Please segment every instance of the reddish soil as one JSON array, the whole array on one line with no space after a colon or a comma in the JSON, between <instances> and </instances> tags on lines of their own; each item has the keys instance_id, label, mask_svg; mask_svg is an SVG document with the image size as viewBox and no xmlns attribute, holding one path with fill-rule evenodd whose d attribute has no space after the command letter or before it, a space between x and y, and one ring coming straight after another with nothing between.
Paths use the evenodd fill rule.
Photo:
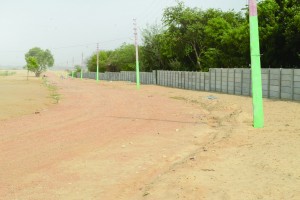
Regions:
<instances>
[{"instance_id":1,"label":"reddish soil","mask_svg":"<svg viewBox=\"0 0 300 200\"><path fill-rule=\"evenodd\" d=\"M142 86L138 92L133 83L121 82L96 82L92 80L68 79L62 80L50 72L48 79L50 83L57 86L62 97L57 104L34 114L16 117L0 121L0 199L44 200L61 199L67 200L84 199L103 199L107 200L126 199L162 199L166 200L185 199L300 199L300 161L299 157L300 143L299 103L265 100L266 124L265 129L253 129L251 125L251 98L190 91L153 86ZM217 99L207 99L211 94Z\"/></svg>"}]
</instances>

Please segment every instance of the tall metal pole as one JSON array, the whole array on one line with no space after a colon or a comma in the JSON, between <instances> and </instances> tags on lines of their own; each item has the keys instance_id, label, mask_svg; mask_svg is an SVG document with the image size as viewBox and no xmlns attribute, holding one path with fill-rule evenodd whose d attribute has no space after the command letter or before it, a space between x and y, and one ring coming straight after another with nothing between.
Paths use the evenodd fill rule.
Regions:
<instances>
[{"instance_id":1,"label":"tall metal pole","mask_svg":"<svg viewBox=\"0 0 300 200\"><path fill-rule=\"evenodd\" d=\"M99 43L97 43L97 70L96 79L98 83L99 81Z\"/></svg>"},{"instance_id":2,"label":"tall metal pole","mask_svg":"<svg viewBox=\"0 0 300 200\"><path fill-rule=\"evenodd\" d=\"M250 32L250 37L251 59L251 66L252 80L252 84L253 118L253 124L254 128L263 128L264 126L264 120L263 101L262 88L261 65L260 54L259 37L258 20L257 9L257 5L256 0L249 0L249 10Z\"/></svg>"},{"instance_id":3,"label":"tall metal pole","mask_svg":"<svg viewBox=\"0 0 300 200\"><path fill-rule=\"evenodd\" d=\"M74 74L75 64L74 65L75 61L74 63L74 58L73 56L72 63L72 68L73 66L72 73L72 78L74 78Z\"/></svg>"},{"instance_id":4,"label":"tall metal pole","mask_svg":"<svg viewBox=\"0 0 300 200\"><path fill-rule=\"evenodd\" d=\"M67 70L69 70L68 61L67 62L67 69L66 67L67 71L67 78L70 78L70 72Z\"/></svg>"},{"instance_id":5,"label":"tall metal pole","mask_svg":"<svg viewBox=\"0 0 300 200\"><path fill-rule=\"evenodd\" d=\"M81 69L81 81L83 78L83 54L82 52L82 56Z\"/></svg>"},{"instance_id":6,"label":"tall metal pole","mask_svg":"<svg viewBox=\"0 0 300 200\"><path fill-rule=\"evenodd\" d=\"M137 89L140 89L140 79L139 64L139 59L138 44L138 40L137 25L136 19L133 19L134 23L133 22L134 26L134 30L135 40L136 56L136 83Z\"/></svg>"}]
</instances>

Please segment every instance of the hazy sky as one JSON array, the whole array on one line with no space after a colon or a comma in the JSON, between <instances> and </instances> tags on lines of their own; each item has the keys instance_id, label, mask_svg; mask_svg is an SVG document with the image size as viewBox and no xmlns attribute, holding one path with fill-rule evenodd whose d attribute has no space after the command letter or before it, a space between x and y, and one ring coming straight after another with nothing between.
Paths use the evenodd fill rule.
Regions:
<instances>
[{"instance_id":1,"label":"hazy sky","mask_svg":"<svg viewBox=\"0 0 300 200\"><path fill-rule=\"evenodd\" d=\"M74 59L76 64L81 64L81 54L83 53L85 58L89 56L95 51L97 42L100 42L100 49L114 49L124 42L131 43L133 36L133 18L137 18L138 25L140 29L146 28L146 24L153 24L161 20L163 9L169 6L176 5L175 0L95 0L0 0L0 66L25 66L24 54L32 47L40 47L44 49L50 49L55 59L55 66L62 66L66 67L67 63L70 69ZM212 8L219 8L223 10L233 9L237 11L246 6L247 0L184 0L186 5L192 7L198 7L203 9Z\"/></svg>"}]
</instances>

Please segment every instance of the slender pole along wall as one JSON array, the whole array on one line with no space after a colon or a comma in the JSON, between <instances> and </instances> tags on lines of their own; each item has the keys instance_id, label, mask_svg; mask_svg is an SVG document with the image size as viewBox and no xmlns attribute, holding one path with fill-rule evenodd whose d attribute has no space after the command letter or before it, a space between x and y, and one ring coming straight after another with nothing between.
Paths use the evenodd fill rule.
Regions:
<instances>
[{"instance_id":1,"label":"slender pole along wall","mask_svg":"<svg viewBox=\"0 0 300 200\"><path fill-rule=\"evenodd\" d=\"M67 78L71 77L70 76L70 73L69 75L70 72L67 72ZM66 64L67 70L69 68L68 65L68 60L67 62L67 66Z\"/></svg>"},{"instance_id":2,"label":"slender pole along wall","mask_svg":"<svg viewBox=\"0 0 300 200\"><path fill-rule=\"evenodd\" d=\"M261 66L260 56L259 37L258 25L257 6L256 0L249 0L249 10L250 32L250 37L251 59L251 63L252 83L252 87L253 109L253 124L255 128L260 128L264 127L264 114L263 109L262 88Z\"/></svg>"},{"instance_id":3,"label":"slender pole along wall","mask_svg":"<svg viewBox=\"0 0 300 200\"><path fill-rule=\"evenodd\" d=\"M74 75L75 63L74 57L73 56L72 63L73 70L72 73L72 78L74 78ZM76 77L77 77L77 76L76 75Z\"/></svg>"},{"instance_id":4,"label":"slender pole along wall","mask_svg":"<svg viewBox=\"0 0 300 200\"><path fill-rule=\"evenodd\" d=\"M97 66L96 79L98 83L99 81L99 43L97 43Z\"/></svg>"},{"instance_id":5,"label":"slender pole along wall","mask_svg":"<svg viewBox=\"0 0 300 200\"><path fill-rule=\"evenodd\" d=\"M136 83L137 89L140 89L140 79L139 64L139 59L138 44L137 26L136 19L134 19L134 30L135 40L136 56Z\"/></svg>"},{"instance_id":6,"label":"slender pole along wall","mask_svg":"<svg viewBox=\"0 0 300 200\"><path fill-rule=\"evenodd\" d=\"M82 52L82 57L81 70L81 75L80 76L82 81L83 77L83 54Z\"/></svg>"}]
</instances>

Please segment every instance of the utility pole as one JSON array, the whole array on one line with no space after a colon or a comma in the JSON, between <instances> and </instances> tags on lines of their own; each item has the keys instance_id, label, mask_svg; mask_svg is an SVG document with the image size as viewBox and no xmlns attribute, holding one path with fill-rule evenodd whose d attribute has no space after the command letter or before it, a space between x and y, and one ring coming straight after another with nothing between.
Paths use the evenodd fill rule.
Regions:
<instances>
[{"instance_id":1,"label":"utility pole","mask_svg":"<svg viewBox=\"0 0 300 200\"><path fill-rule=\"evenodd\" d=\"M254 128L263 128L264 126L264 120L262 88L261 65L260 54L259 37L258 20L257 9L257 5L256 0L249 0L249 12L250 32L250 36L251 62L252 84L252 90L253 112L253 124Z\"/></svg>"},{"instance_id":2,"label":"utility pole","mask_svg":"<svg viewBox=\"0 0 300 200\"><path fill-rule=\"evenodd\" d=\"M138 44L138 38L137 27L137 23L136 19L133 19L134 31L135 40L136 56L136 83L137 89L140 89L140 79L139 64L139 59Z\"/></svg>"},{"instance_id":3,"label":"utility pole","mask_svg":"<svg viewBox=\"0 0 300 200\"><path fill-rule=\"evenodd\" d=\"M74 64L74 58L73 56L72 63L72 68L73 66L72 73L72 78L74 78L74 67L75 69Z\"/></svg>"},{"instance_id":4,"label":"utility pole","mask_svg":"<svg viewBox=\"0 0 300 200\"><path fill-rule=\"evenodd\" d=\"M69 69L69 61L67 59L67 71L68 75L67 73L67 78L70 78L70 72L68 71Z\"/></svg>"},{"instance_id":5,"label":"utility pole","mask_svg":"<svg viewBox=\"0 0 300 200\"><path fill-rule=\"evenodd\" d=\"M81 70L81 81L83 78L83 54L82 52L82 57Z\"/></svg>"},{"instance_id":6,"label":"utility pole","mask_svg":"<svg viewBox=\"0 0 300 200\"><path fill-rule=\"evenodd\" d=\"M96 79L98 83L99 81L99 43L97 43L97 70Z\"/></svg>"}]
</instances>

